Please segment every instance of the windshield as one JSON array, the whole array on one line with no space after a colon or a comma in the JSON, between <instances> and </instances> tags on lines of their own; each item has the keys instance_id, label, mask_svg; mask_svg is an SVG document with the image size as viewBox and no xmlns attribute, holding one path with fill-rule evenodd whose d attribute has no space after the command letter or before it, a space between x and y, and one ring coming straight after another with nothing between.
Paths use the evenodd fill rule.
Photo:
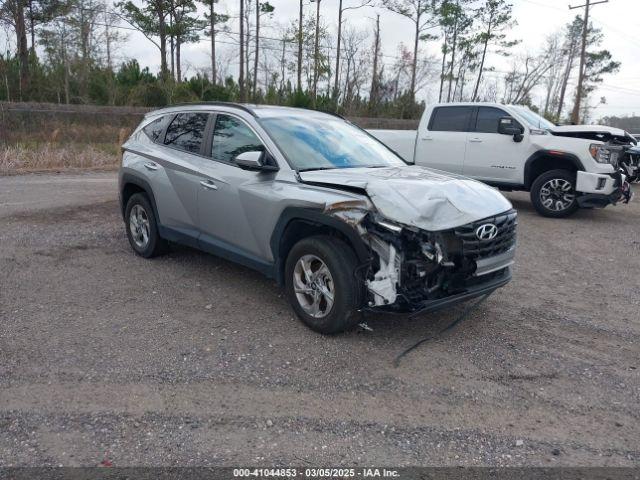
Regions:
<instances>
[{"instance_id":1,"label":"windshield","mask_svg":"<svg viewBox=\"0 0 640 480\"><path fill-rule=\"evenodd\" d=\"M406 165L400 158L385 146L362 130L341 119L327 116L318 117L298 115L300 116L281 116L260 119L261 123L288 160L291 166L298 171L368 167L385 167Z\"/></svg>"},{"instance_id":2,"label":"windshield","mask_svg":"<svg viewBox=\"0 0 640 480\"><path fill-rule=\"evenodd\" d=\"M555 125L541 116L530 110L529 108L520 106L513 107L524 120L533 128L549 130L554 128Z\"/></svg>"}]
</instances>

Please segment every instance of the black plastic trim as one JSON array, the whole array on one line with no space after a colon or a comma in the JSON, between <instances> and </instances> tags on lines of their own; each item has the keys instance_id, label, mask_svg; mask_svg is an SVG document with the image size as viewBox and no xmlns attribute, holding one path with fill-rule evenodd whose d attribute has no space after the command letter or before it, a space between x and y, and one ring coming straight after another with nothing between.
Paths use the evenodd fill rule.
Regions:
<instances>
[{"instance_id":1,"label":"black plastic trim","mask_svg":"<svg viewBox=\"0 0 640 480\"><path fill-rule=\"evenodd\" d=\"M505 274L489 282L475 286L462 293L435 300L426 301L418 305L409 305L400 311L406 313L411 313L413 316L437 311L488 294L504 286L510 282L512 278L512 274L511 267L507 267ZM375 312L379 312L390 311L388 307L382 306L380 307L368 307L367 310ZM392 312L398 312L398 309L393 309Z\"/></svg>"},{"instance_id":2,"label":"black plastic trim","mask_svg":"<svg viewBox=\"0 0 640 480\"><path fill-rule=\"evenodd\" d=\"M562 152L562 154L552 154L550 150L540 150L531 155L525 162L524 173L524 186L529 189L536 178L531 178L532 174L531 172L534 162L539 159L545 157L549 157L557 159L563 159L568 161L573 164L578 171L585 171L585 168L580 159L576 155L566 152Z\"/></svg>"},{"instance_id":3,"label":"black plastic trim","mask_svg":"<svg viewBox=\"0 0 640 480\"><path fill-rule=\"evenodd\" d=\"M330 227L342 233L351 242L359 263L363 264L371 261L370 249L355 230L343 221L328 215L319 210L300 207L287 207L282 213L275 227L270 240L270 244L274 260L276 279L280 285L284 285L284 268L286 257L282 256L281 251L283 247L282 242L286 229L292 221L302 221L307 222L313 225Z\"/></svg>"},{"instance_id":4,"label":"black plastic trim","mask_svg":"<svg viewBox=\"0 0 640 480\"><path fill-rule=\"evenodd\" d=\"M119 193L119 201L123 220L125 220L125 213L126 205L124 205L122 196L124 188L127 184L132 184L137 186L145 191L149 197L153 210L154 215L159 224L159 217L154 193L152 187L148 182L131 171L126 171L120 176Z\"/></svg>"},{"instance_id":5,"label":"black plastic trim","mask_svg":"<svg viewBox=\"0 0 640 480\"><path fill-rule=\"evenodd\" d=\"M159 110L169 109L176 107L183 107L206 106L219 106L223 107L236 108L244 111L250 114L254 117L257 117L256 113L249 107L245 105L237 103L231 102L212 101L208 102L204 102L193 102L179 103L166 106Z\"/></svg>"}]
</instances>

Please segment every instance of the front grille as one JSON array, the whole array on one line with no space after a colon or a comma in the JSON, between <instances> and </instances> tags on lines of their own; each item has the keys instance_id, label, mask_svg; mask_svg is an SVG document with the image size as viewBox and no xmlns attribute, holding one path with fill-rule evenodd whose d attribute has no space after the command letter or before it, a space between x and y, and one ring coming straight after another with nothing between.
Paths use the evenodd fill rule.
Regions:
<instances>
[{"instance_id":1,"label":"front grille","mask_svg":"<svg viewBox=\"0 0 640 480\"><path fill-rule=\"evenodd\" d=\"M494 256L509 251L516 243L517 212L513 210L503 214L459 227L454 230L454 234L462 243L462 255L466 258L473 260L477 260ZM499 229L496 237L488 241L479 240L476 234L476 230L481 226L487 224L493 224Z\"/></svg>"}]
</instances>

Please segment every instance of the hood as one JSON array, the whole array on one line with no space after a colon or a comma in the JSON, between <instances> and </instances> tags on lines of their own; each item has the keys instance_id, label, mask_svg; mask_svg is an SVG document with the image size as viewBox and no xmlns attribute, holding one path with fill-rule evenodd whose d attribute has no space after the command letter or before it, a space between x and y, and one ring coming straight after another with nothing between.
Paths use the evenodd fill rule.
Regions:
<instances>
[{"instance_id":1,"label":"hood","mask_svg":"<svg viewBox=\"0 0 640 480\"><path fill-rule=\"evenodd\" d=\"M305 182L339 187L360 189L364 190L374 205L383 216L390 220L429 231L440 231L450 229L500 214L511 209L511 204L499 191L474 180L418 166L399 166L401 167L342 169L301 172L300 177Z\"/></svg>"},{"instance_id":2,"label":"hood","mask_svg":"<svg viewBox=\"0 0 640 480\"><path fill-rule=\"evenodd\" d=\"M626 143L636 143L636 140L625 131L621 129L602 125L568 125L566 126L560 126L552 128L550 131L553 135L587 139L588 140L607 142L613 139Z\"/></svg>"}]
</instances>

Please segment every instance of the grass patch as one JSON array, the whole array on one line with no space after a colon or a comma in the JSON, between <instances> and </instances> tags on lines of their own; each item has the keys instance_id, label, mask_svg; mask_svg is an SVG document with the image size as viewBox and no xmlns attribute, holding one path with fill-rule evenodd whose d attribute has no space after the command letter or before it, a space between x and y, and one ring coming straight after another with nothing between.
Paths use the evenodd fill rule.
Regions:
<instances>
[{"instance_id":1,"label":"grass patch","mask_svg":"<svg viewBox=\"0 0 640 480\"><path fill-rule=\"evenodd\" d=\"M9 175L18 173L40 171L67 169L104 169L117 167L121 160L119 147L115 144L109 143L84 144L80 143L19 143L12 145L0 145L0 175Z\"/></svg>"}]
</instances>

